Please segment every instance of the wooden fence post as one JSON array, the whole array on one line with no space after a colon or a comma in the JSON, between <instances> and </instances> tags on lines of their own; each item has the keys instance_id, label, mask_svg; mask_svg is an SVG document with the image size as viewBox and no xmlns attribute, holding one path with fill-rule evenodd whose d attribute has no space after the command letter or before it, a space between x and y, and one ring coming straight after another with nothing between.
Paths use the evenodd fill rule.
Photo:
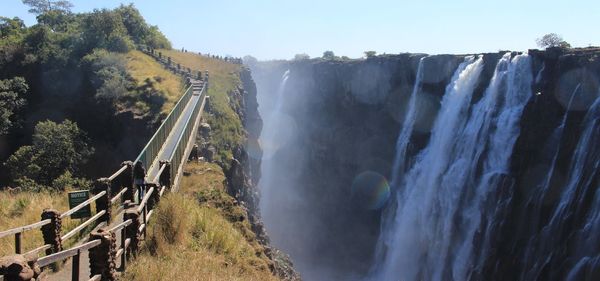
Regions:
<instances>
[{"instance_id":1,"label":"wooden fence post","mask_svg":"<svg viewBox=\"0 0 600 281\"><path fill-rule=\"evenodd\" d=\"M17 254L21 254L22 252L21 246L22 234L21 232L15 234L15 253Z\"/></svg>"},{"instance_id":2,"label":"wooden fence post","mask_svg":"<svg viewBox=\"0 0 600 281\"><path fill-rule=\"evenodd\" d=\"M140 238L140 234L138 230L140 226L139 218L140 214L137 210L137 204L129 204L128 208L124 211L124 221L131 219L132 223L125 227L125 231L126 239L130 239L130 243L127 249L128 256L131 256L131 254L136 255L139 245Z\"/></svg>"},{"instance_id":3,"label":"wooden fence post","mask_svg":"<svg viewBox=\"0 0 600 281\"><path fill-rule=\"evenodd\" d=\"M121 245L121 249L123 249L123 251L121 255L121 265L120 270L121 272L125 272L126 268L127 258L128 257L127 252L128 252L126 248L126 229L125 227L120 230L121 232L121 242L120 240Z\"/></svg>"},{"instance_id":4,"label":"wooden fence post","mask_svg":"<svg viewBox=\"0 0 600 281\"><path fill-rule=\"evenodd\" d=\"M57 210L51 209L44 209L41 215L41 220L51 219L51 222L41 227L41 230L45 244L51 245L51 247L46 250L46 255L48 255L62 251L62 247L61 230L62 225L61 221L60 214Z\"/></svg>"},{"instance_id":5,"label":"wooden fence post","mask_svg":"<svg viewBox=\"0 0 600 281\"><path fill-rule=\"evenodd\" d=\"M3 276L3 281L23 281L38 280L37 278L39 277L42 271L41 270L37 263L37 254L28 254L26 255L14 255L10 256L0 257L0 276Z\"/></svg>"},{"instance_id":6,"label":"wooden fence post","mask_svg":"<svg viewBox=\"0 0 600 281\"><path fill-rule=\"evenodd\" d=\"M129 161L126 161L121 164L123 166L127 166L126 170L121 174L120 181L120 185L123 187L127 188L126 192L123 195L123 202L129 200L130 202L134 202L134 194L135 192L133 182L133 162Z\"/></svg>"},{"instance_id":7,"label":"wooden fence post","mask_svg":"<svg viewBox=\"0 0 600 281\"><path fill-rule=\"evenodd\" d=\"M167 160L162 160L158 163L160 163L160 166L165 165L167 165L166 166L159 178L159 184L162 188L162 186L166 186L167 188L171 188L171 163Z\"/></svg>"},{"instance_id":8,"label":"wooden fence post","mask_svg":"<svg viewBox=\"0 0 600 281\"><path fill-rule=\"evenodd\" d=\"M104 229L99 229L99 230L91 233L89 239L91 241L99 239L102 242L97 246L89 250L90 274L90 278L96 275L101 275L101 280L105 280L112 281L117 279L116 274L116 265L115 261L116 253L116 238L114 233Z\"/></svg>"},{"instance_id":9,"label":"wooden fence post","mask_svg":"<svg viewBox=\"0 0 600 281\"><path fill-rule=\"evenodd\" d=\"M106 191L106 195L101 197L96 200L96 211L97 213L104 210L105 214L101 217L99 221L105 221L108 225L111 221L111 204L110 200L112 196L111 195L111 181L107 178L100 178L95 182L95 186L93 192L94 194L98 194L103 191Z\"/></svg>"},{"instance_id":10,"label":"wooden fence post","mask_svg":"<svg viewBox=\"0 0 600 281\"><path fill-rule=\"evenodd\" d=\"M150 196L147 203L147 209L149 210L153 210L156 206L158 203L160 199L160 193L159 195L160 189L161 188L155 184L157 183L149 183L148 185L147 183L148 189L148 190L153 187L154 187L154 191L153 192Z\"/></svg>"}]
</instances>

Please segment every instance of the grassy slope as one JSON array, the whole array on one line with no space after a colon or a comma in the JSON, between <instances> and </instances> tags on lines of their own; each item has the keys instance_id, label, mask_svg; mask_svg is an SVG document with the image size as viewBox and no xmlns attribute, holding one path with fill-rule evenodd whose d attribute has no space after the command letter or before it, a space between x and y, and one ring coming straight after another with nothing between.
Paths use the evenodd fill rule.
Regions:
<instances>
[{"instance_id":1,"label":"grassy slope","mask_svg":"<svg viewBox=\"0 0 600 281\"><path fill-rule=\"evenodd\" d=\"M271 263L265 255L263 247L258 244L250 227L245 210L235 204L230 196L226 194L223 182L226 178L218 165L205 163L189 163L186 168L186 175L183 179L179 192L167 194L159 204L157 213L150 224L149 237L142 252L127 269L124 280L180 280L184 275L186 280L277 280L269 270Z\"/></svg>"},{"instance_id":2,"label":"grassy slope","mask_svg":"<svg viewBox=\"0 0 600 281\"><path fill-rule=\"evenodd\" d=\"M68 205L67 192L32 192L26 191L17 193L13 193L6 191L0 191L0 229L2 231L21 226L38 222L41 220L41 215L44 208L52 208L62 212L68 211ZM43 240L41 232L38 228L24 233L22 237L22 251L26 252L43 245ZM0 257L14 254L14 234L6 237L0 238ZM62 220L62 233L64 234L79 225L80 221L66 218ZM83 235L85 235L85 231L81 235L70 239L62 244L66 249L79 239ZM95 206L91 205L92 215L95 215Z\"/></svg>"},{"instance_id":3,"label":"grassy slope","mask_svg":"<svg viewBox=\"0 0 600 281\"><path fill-rule=\"evenodd\" d=\"M225 62L221 60L213 59L188 52L186 53L173 50L160 50L164 56L171 57L174 63L180 63L183 67L190 68L194 71L200 70L204 71L209 70L209 86L207 94L210 98L211 105L214 109L215 114L206 117L206 121L211 125L213 143L217 148L216 160L227 164L232 157L230 150L234 147L241 144L243 139L244 130L241 122L229 103L228 93L236 90L237 85L240 84L239 74L240 70L240 66L235 64Z\"/></svg>"},{"instance_id":4,"label":"grassy slope","mask_svg":"<svg viewBox=\"0 0 600 281\"><path fill-rule=\"evenodd\" d=\"M151 57L137 50L133 50L126 54L124 59L126 60L127 71L140 87L146 79L151 79L155 81L156 89L163 93L166 99L161 111L166 114L170 112L183 93L183 81L180 76L174 74L165 69Z\"/></svg>"}]
</instances>

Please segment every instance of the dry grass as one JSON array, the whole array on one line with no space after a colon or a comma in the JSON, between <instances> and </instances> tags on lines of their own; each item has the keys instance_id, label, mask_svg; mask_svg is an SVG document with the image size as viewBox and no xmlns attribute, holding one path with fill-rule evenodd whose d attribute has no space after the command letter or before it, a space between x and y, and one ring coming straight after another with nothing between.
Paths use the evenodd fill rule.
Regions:
<instances>
[{"instance_id":1,"label":"dry grass","mask_svg":"<svg viewBox=\"0 0 600 281\"><path fill-rule=\"evenodd\" d=\"M125 55L127 70L139 86L143 84L146 79L151 79L156 81L155 86L166 98L166 102L163 104L161 112L164 113L169 113L183 93L183 81L181 77L170 72L163 67L151 57L137 50L133 50Z\"/></svg>"},{"instance_id":2,"label":"dry grass","mask_svg":"<svg viewBox=\"0 0 600 281\"><path fill-rule=\"evenodd\" d=\"M209 58L188 52L187 53L174 50L160 50L164 56L171 57L174 63L178 63L187 68L191 68L194 72L198 70L208 70L210 75L209 84L207 95L211 97L210 102L216 114L207 116L206 119L211 126L213 134L213 141L218 151L216 159L224 163L229 163L232 157L231 152L224 147L232 148L242 143L244 129L239 118L229 103L234 100L229 98L228 94L234 91L241 82L239 78L240 66L220 60Z\"/></svg>"},{"instance_id":3,"label":"dry grass","mask_svg":"<svg viewBox=\"0 0 600 281\"><path fill-rule=\"evenodd\" d=\"M67 192L55 192L51 191L35 192L23 191L25 192L14 193L6 191L0 191L0 231L8 230L13 228L30 224L40 221L43 209L50 208L63 212L69 210L68 205ZM22 234L22 248L23 252L31 250L44 244L40 228L28 231ZM0 238L0 257L15 254L14 241L14 234L6 237ZM62 219L62 234L66 233L80 224L80 220L73 220L69 218ZM71 239L62 245L66 248L72 245L83 235L85 235L85 231L79 236ZM92 204L92 215L94 212L95 208Z\"/></svg>"},{"instance_id":4,"label":"dry grass","mask_svg":"<svg viewBox=\"0 0 600 281\"><path fill-rule=\"evenodd\" d=\"M179 193L167 194L160 203L149 229L150 236L141 254L129 266L124 278L126 280L177 280L181 279L194 280L278 280L270 271L271 262L264 254L264 249L244 233L238 221L232 221L226 210L218 207L218 203L201 199L202 192L224 192L223 182L225 178L219 165L200 163L188 164ZM225 199L231 202L233 198L229 197Z\"/></svg>"}]
</instances>

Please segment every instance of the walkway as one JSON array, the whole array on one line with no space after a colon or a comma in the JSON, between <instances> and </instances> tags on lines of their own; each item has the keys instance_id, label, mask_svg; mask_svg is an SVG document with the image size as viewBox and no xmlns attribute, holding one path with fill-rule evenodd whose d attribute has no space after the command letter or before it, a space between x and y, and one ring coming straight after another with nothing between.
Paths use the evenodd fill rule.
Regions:
<instances>
[{"instance_id":1,"label":"walkway","mask_svg":"<svg viewBox=\"0 0 600 281\"><path fill-rule=\"evenodd\" d=\"M158 173L160 168L159 162L163 160L169 160L177 148L179 139L184 132L188 120L192 114L194 109L201 100L202 82L198 80L191 79L193 94L181 115L176 123L158 155L154 160L152 166L147 171L146 179L153 180Z\"/></svg>"},{"instance_id":2,"label":"walkway","mask_svg":"<svg viewBox=\"0 0 600 281\"><path fill-rule=\"evenodd\" d=\"M146 176L148 180L154 179L158 173L160 168L159 161L171 159L177 148L181 137L184 133L188 121L191 121L194 125L196 120L189 120L194 110L201 102L203 82L199 80L191 80L193 93L185 108L170 133L157 156L154 160L152 165L148 170ZM63 266L60 271L48 274L48 281L58 281L71 280L72 259L70 259ZM87 280L90 278L89 257L89 251L82 251L80 258L80 280ZM113 220L109 226L111 228L123 222L123 213L120 209L117 214L113 216ZM117 230L116 235L117 246L121 244L121 232ZM75 246L85 243L88 239L81 239ZM120 259L117 259L116 264L117 268L120 267ZM107 225L102 222L96 229Z\"/></svg>"}]
</instances>

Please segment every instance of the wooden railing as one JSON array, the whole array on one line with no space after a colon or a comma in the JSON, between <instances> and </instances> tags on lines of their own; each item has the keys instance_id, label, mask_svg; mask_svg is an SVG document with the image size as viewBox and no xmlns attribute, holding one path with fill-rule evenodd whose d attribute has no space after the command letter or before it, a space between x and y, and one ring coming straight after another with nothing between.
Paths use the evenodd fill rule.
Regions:
<instances>
[{"instance_id":1,"label":"wooden railing","mask_svg":"<svg viewBox=\"0 0 600 281\"><path fill-rule=\"evenodd\" d=\"M185 125L183 133L178 137L177 146L170 159L161 159L158 174L147 183L144 196L137 201L133 177L133 163L128 161L123 163L117 171L107 178L101 178L96 181L93 191L94 195L90 198L71 209L62 213L51 209L45 209L40 222L0 232L0 238L11 235L15 235L15 254L22 254L22 236L24 232L40 228L43 236L45 244L24 254L35 256L42 251L46 250L46 256L33 261L35 265L43 268L53 264L72 259L71 280L80 280L80 260L82 253L88 250L91 276L89 280L115 280L117 268L106 269L116 264L116 260L120 260L120 266L117 270L124 271L129 257L138 250L141 237L145 239L149 221L153 214L155 206L167 190L174 189L174 178L180 174L185 157L189 152L192 143L190 140L196 132L201 113L207 98L204 94L207 83L203 82L200 100L196 103L191 116L186 120L182 120ZM96 206L96 213L88 219L66 233L62 234L62 220L94 202ZM62 243L74 237L92 225L96 228L90 234L87 242L63 251ZM114 218L112 214L112 207L118 204L123 214L122 222L110 228L102 226L109 225ZM179 101L189 102L188 92ZM149 166L158 159L143 161ZM121 238L118 248L116 243L117 232ZM171 122L168 117L161 126L162 129L166 122ZM9 275L13 278L10 272L0 273ZM163 144L167 138L161 138ZM175 107L170 115L179 107ZM28 279L13 279L17 280L30 280ZM118 191L112 196L114 190ZM152 153L155 158L157 154Z\"/></svg>"}]
</instances>

